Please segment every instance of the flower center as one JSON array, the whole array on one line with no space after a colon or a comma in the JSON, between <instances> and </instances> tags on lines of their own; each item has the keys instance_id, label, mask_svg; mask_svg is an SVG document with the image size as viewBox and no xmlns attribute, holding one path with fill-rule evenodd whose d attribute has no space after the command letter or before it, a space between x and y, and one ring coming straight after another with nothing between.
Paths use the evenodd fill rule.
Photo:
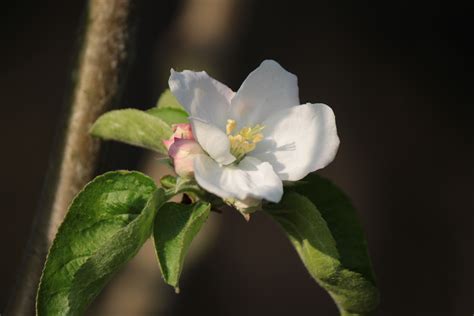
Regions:
<instances>
[{"instance_id":1,"label":"flower center","mask_svg":"<svg viewBox=\"0 0 474 316\"><path fill-rule=\"evenodd\" d=\"M258 124L252 127L244 127L236 134L232 132L235 130L236 124L235 120L229 119L226 126L226 133L230 141L231 147L231 154L235 156L238 162L243 159L245 155L255 149L257 143L263 139L263 134L261 133L265 126Z\"/></svg>"}]
</instances>

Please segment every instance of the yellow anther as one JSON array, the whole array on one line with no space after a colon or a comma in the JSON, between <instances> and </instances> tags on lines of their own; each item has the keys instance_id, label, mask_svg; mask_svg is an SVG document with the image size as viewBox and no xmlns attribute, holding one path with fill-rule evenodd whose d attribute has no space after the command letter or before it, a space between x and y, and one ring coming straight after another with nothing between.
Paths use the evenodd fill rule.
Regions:
<instances>
[{"instance_id":1,"label":"yellow anther","mask_svg":"<svg viewBox=\"0 0 474 316\"><path fill-rule=\"evenodd\" d=\"M236 126L236 121L231 119L229 119L227 120L226 131L227 135L230 135L235 128Z\"/></svg>"},{"instance_id":2,"label":"yellow anther","mask_svg":"<svg viewBox=\"0 0 474 316\"><path fill-rule=\"evenodd\" d=\"M250 143L246 141L243 144L242 142L242 146L243 150L247 153L250 152L255 149L256 145L256 144L252 142L253 143Z\"/></svg>"},{"instance_id":3,"label":"yellow anther","mask_svg":"<svg viewBox=\"0 0 474 316\"><path fill-rule=\"evenodd\" d=\"M261 133L264 128L264 126L258 124L253 127L245 127L240 130L237 134L231 135L237 125L235 120L228 119L226 127L226 132L230 141L231 147L231 152L237 159L239 161L248 153L252 151L256 148L257 143L263 140L263 134Z\"/></svg>"},{"instance_id":4,"label":"yellow anther","mask_svg":"<svg viewBox=\"0 0 474 316\"><path fill-rule=\"evenodd\" d=\"M245 138L247 139L250 138L252 130L250 127L244 127L244 129L243 127L239 133L241 135Z\"/></svg>"},{"instance_id":5,"label":"yellow anther","mask_svg":"<svg viewBox=\"0 0 474 316\"><path fill-rule=\"evenodd\" d=\"M256 135L253 137L253 142L256 143L257 143L263 140L263 135L260 133Z\"/></svg>"}]
</instances>

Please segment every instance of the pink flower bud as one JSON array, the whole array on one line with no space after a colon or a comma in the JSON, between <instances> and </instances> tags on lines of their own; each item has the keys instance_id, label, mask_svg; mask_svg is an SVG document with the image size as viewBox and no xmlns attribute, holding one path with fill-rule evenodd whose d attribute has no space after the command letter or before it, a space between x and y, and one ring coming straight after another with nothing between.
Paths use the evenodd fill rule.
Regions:
<instances>
[{"instance_id":1,"label":"pink flower bud","mask_svg":"<svg viewBox=\"0 0 474 316\"><path fill-rule=\"evenodd\" d=\"M200 154L204 154L204 151L198 143L192 139L179 139L175 138L173 144L169 148L168 153L173 162L174 167L177 174L182 177L189 177L193 176L194 172L194 168L193 161L195 156Z\"/></svg>"},{"instance_id":2,"label":"pink flower bud","mask_svg":"<svg viewBox=\"0 0 474 316\"><path fill-rule=\"evenodd\" d=\"M171 145L177 140L186 139L190 140L194 140L194 139L191 126L189 123L181 123L179 124L173 124L172 126L173 130L173 134L171 136L168 140L164 140L163 142L166 148L169 150Z\"/></svg>"},{"instance_id":3,"label":"pink flower bud","mask_svg":"<svg viewBox=\"0 0 474 316\"><path fill-rule=\"evenodd\" d=\"M200 145L194 140L191 125L186 123L176 124L172 125L173 131L173 135L168 140L162 141L168 150L168 153L174 165L176 173L182 177L190 177L194 174L193 161L195 155L204 153Z\"/></svg>"}]
</instances>

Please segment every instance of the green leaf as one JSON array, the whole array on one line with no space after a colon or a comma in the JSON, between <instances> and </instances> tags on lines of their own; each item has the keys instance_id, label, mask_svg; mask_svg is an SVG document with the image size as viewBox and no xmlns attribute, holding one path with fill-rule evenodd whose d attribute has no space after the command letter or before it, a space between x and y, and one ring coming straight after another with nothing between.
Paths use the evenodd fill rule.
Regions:
<instances>
[{"instance_id":1,"label":"green leaf","mask_svg":"<svg viewBox=\"0 0 474 316\"><path fill-rule=\"evenodd\" d=\"M147 113L159 118L171 126L171 125L181 123L189 123L188 117L189 115L183 110L175 108L161 108L155 107L148 110L147 109Z\"/></svg>"},{"instance_id":2,"label":"green leaf","mask_svg":"<svg viewBox=\"0 0 474 316\"><path fill-rule=\"evenodd\" d=\"M93 180L74 199L64 220L59 229L49 253L41 279L37 300L37 316L66 315L81 315L87 307L99 293L115 272L134 256L145 241L151 234L154 217L158 208L165 202L167 197L162 189L157 189L152 179L138 172L117 171L107 173Z\"/></svg>"},{"instance_id":3,"label":"green leaf","mask_svg":"<svg viewBox=\"0 0 474 316\"><path fill-rule=\"evenodd\" d=\"M295 191L308 197L316 206L326 221L336 241L344 266L360 273L367 279L375 284L375 276L372 267L363 230L360 224L356 211L349 198L336 186L328 180L316 174L312 174L303 179L303 182L307 181L307 183L296 187Z\"/></svg>"},{"instance_id":4,"label":"green leaf","mask_svg":"<svg viewBox=\"0 0 474 316\"><path fill-rule=\"evenodd\" d=\"M181 110L186 112L182 105L181 105L169 89L166 89L160 96L160 97L156 105L156 107L161 108L172 108Z\"/></svg>"},{"instance_id":5,"label":"green leaf","mask_svg":"<svg viewBox=\"0 0 474 316\"><path fill-rule=\"evenodd\" d=\"M157 151L167 155L167 151L162 141L169 138L172 134L172 129L165 121L155 116L139 110L133 109L124 109L122 110L117 110L106 113L99 118L92 126L91 131L91 135L107 140L114 140L141 147Z\"/></svg>"},{"instance_id":6,"label":"green leaf","mask_svg":"<svg viewBox=\"0 0 474 316\"><path fill-rule=\"evenodd\" d=\"M189 205L173 203L170 202L163 205L157 214L153 231L155 247L158 260L163 277L166 283L174 287L178 293L179 289L179 279L183 266L184 258L193 239L199 231L209 216L210 210L210 203L199 202Z\"/></svg>"},{"instance_id":7,"label":"green leaf","mask_svg":"<svg viewBox=\"0 0 474 316\"><path fill-rule=\"evenodd\" d=\"M161 95L157 103L156 107L147 110L147 113L159 118L167 123L171 126L172 124L185 123L189 122L188 118L188 114L185 110L179 103L169 89L166 89Z\"/></svg>"},{"instance_id":8,"label":"green leaf","mask_svg":"<svg viewBox=\"0 0 474 316\"><path fill-rule=\"evenodd\" d=\"M267 211L281 226L295 248L304 264L312 276L333 298L341 311L341 315L367 315L377 307L379 298L363 232L358 221L355 210L348 198L335 186L325 179L314 174L308 176L298 185L288 190L279 204L268 206Z\"/></svg>"}]
</instances>

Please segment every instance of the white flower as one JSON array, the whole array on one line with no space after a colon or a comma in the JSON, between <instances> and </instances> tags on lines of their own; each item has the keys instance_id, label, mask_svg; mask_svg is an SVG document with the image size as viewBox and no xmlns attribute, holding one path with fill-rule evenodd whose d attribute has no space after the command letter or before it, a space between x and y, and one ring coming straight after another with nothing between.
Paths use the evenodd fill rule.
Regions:
<instances>
[{"instance_id":1,"label":"white flower","mask_svg":"<svg viewBox=\"0 0 474 316\"><path fill-rule=\"evenodd\" d=\"M334 158L339 145L334 114L330 107L320 103L299 105L298 89L296 76L286 71L276 61L266 60L247 77L238 91L234 92L225 85L212 78L205 72L196 72L185 70L181 72L171 71L169 85L172 92L189 113L194 137L207 154L194 155L194 176L199 185L208 191L224 199L245 201L263 199L273 202L279 202L283 193L282 180L296 181L301 179L309 173L322 168L329 164Z\"/></svg>"}]
</instances>

